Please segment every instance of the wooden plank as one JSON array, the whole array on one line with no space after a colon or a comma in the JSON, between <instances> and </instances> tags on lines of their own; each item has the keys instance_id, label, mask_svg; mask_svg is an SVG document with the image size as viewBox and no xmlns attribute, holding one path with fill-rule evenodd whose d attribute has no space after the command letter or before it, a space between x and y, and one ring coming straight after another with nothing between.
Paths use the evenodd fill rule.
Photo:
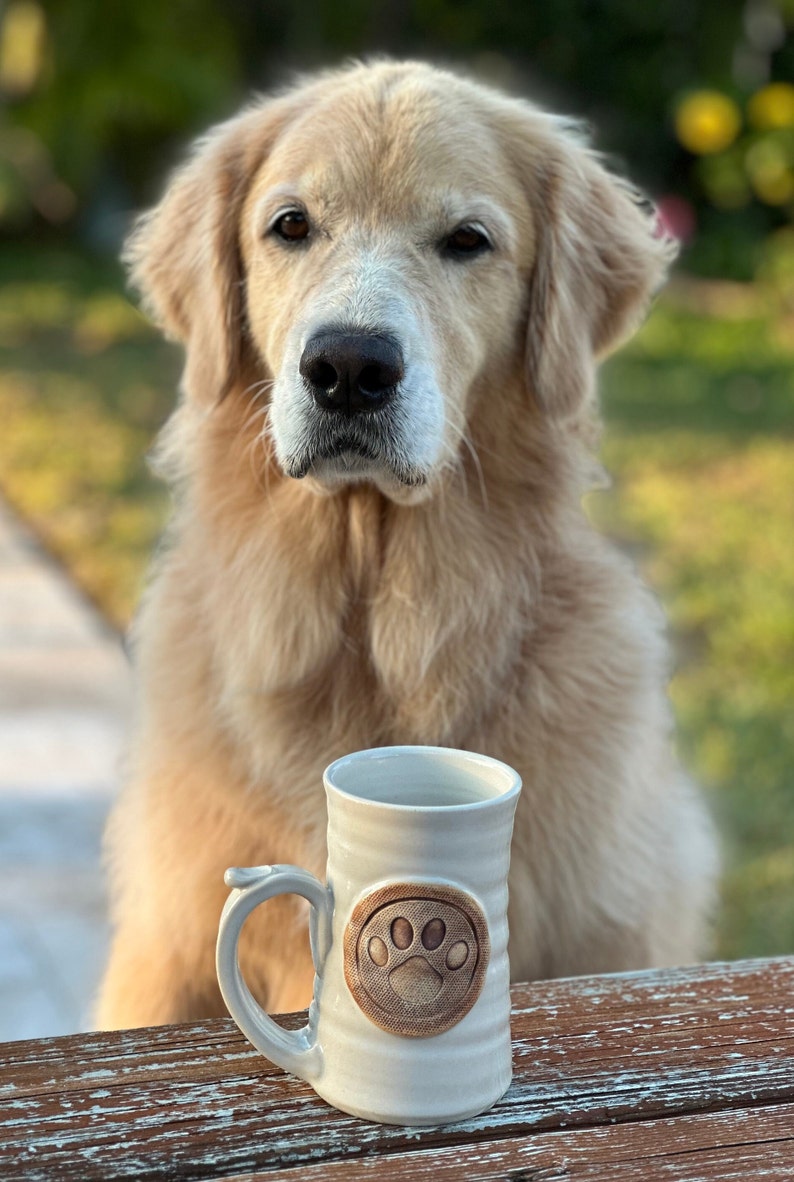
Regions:
<instances>
[{"instance_id":1,"label":"wooden plank","mask_svg":"<svg viewBox=\"0 0 794 1182\"><path fill-rule=\"evenodd\" d=\"M298 1167L270 1172L228 1176L223 1182L390 1182L398 1175L402 1182L458 1182L477 1178L478 1182L547 1182L559 1179L623 1182L668 1182L672 1179L755 1182L777 1182L794 1177L794 1104L637 1122L596 1128L545 1133L498 1141L404 1153Z\"/></svg>"},{"instance_id":2,"label":"wooden plank","mask_svg":"<svg viewBox=\"0 0 794 1182\"><path fill-rule=\"evenodd\" d=\"M458 1125L418 1130L364 1123L327 1107L306 1085L285 1075L252 1049L228 1019L185 1026L11 1044L0 1048L0 1176L4 1179L106 1179L209 1178L420 1149L437 1149L474 1142L513 1139L531 1131L558 1130L794 1101L794 958L514 986L515 1081L504 1100L488 1114Z\"/></svg>"},{"instance_id":3,"label":"wooden plank","mask_svg":"<svg viewBox=\"0 0 794 1182\"><path fill-rule=\"evenodd\" d=\"M20 1097L51 1093L55 1089L72 1092L108 1085L161 1083L170 1080L218 1078L243 1074L249 1069L259 1075L275 1075L281 1072L246 1041L230 1018L189 1024L86 1034L0 1044L0 1102ZM276 1016L281 1025L296 1027L306 1022L306 1014Z\"/></svg>"}]
</instances>

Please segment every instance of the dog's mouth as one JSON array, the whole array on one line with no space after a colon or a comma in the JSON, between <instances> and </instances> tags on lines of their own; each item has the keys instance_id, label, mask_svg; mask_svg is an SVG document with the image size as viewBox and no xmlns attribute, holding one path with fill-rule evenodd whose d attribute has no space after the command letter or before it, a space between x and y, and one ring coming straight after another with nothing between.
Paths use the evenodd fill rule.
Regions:
<instances>
[{"instance_id":1,"label":"dog's mouth","mask_svg":"<svg viewBox=\"0 0 794 1182\"><path fill-rule=\"evenodd\" d=\"M316 425L300 449L284 459L283 466L287 475L299 480L310 474L337 483L349 480L362 480L389 477L405 487L418 487L427 483L427 474L409 462L388 430L374 432L370 424L371 416L362 415L360 423L356 421L358 416L345 421L344 425L326 424Z\"/></svg>"}]
</instances>

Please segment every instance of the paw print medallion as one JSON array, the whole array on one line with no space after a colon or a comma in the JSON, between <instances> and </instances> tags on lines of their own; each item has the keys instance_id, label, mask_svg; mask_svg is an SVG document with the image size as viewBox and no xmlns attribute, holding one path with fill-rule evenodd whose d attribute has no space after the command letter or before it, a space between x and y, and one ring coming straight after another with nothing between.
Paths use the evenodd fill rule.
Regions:
<instances>
[{"instance_id":1,"label":"paw print medallion","mask_svg":"<svg viewBox=\"0 0 794 1182\"><path fill-rule=\"evenodd\" d=\"M486 920L476 899L457 888L426 883L399 883L377 889L358 901L344 934L345 979L357 1003L370 1020L388 1032L415 1037L429 1037L451 1028L471 1009L481 992L489 956L489 941Z\"/></svg>"}]
</instances>

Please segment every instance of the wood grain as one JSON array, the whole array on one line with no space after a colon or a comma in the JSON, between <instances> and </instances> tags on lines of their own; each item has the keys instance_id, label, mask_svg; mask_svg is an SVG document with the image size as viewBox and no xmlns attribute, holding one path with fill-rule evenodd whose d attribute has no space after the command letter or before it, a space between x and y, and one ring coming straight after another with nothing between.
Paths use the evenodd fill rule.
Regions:
<instances>
[{"instance_id":1,"label":"wood grain","mask_svg":"<svg viewBox=\"0 0 794 1182\"><path fill-rule=\"evenodd\" d=\"M731 1179L756 1182L781 1182L794 1176L794 1147L791 1140L794 1127L794 1104L666 1119L565 1132L542 1133L526 1137L441 1148L431 1153L423 1151L371 1157L226 1178L225 1182L362 1182L391 1182L397 1174L402 1182L471 1182L549 1182L566 1179L617 1182L655 1182L675 1178L716 1182Z\"/></svg>"},{"instance_id":2,"label":"wood grain","mask_svg":"<svg viewBox=\"0 0 794 1182\"><path fill-rule=\"evenodd\" d=\"M517 986L513 987L514 1083L504 1100L487 1114L460 1124L418 1130L369 1124L330 1109L306 1085L285 1075L250 1047L230 1020L11 1044L0 1047L0 1178L6 1180L205 1179L241 1176L325 1177L311 1167L319 1162L329 1178L368 1177L373 1169L394 1170L398 1155L400 1176L421 1178L428 1162L440 1172L467 1161L466 1176L521 1181L560 1178L794 1178L794 957ZM284 1023L301 1023L299 1014Z\"/></svg>"}]
</instances>

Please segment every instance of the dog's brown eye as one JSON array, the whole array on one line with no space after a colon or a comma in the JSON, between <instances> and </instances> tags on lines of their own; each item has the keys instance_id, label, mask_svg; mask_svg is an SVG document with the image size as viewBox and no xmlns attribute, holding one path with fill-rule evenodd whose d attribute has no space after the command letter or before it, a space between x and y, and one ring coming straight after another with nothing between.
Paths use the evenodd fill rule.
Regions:
<instances>
[{"instance_id":1,"label":"dog's brown eye","mask_svg":"<svg viewBox=\"0 0 794 1182\"><path fill-rule=\"evenodd\" d=\"M272 229L279 237L288 242L296 242L304 240L308 237L310 227L306 216L301 210L291 210L279 216L273 224Z\"/></svg>"},{"instance_id":2,"label":"dog's brown eye","mask_svg":"<svg viewBox=\"0 0 794 1182\"><path fill-rule=\"evenodd\" d=\"M444 252L453 256L471 256L491 249L491 244L486 235L473 226L465 225L460 227L449 236L444 242Z\"/></svg>"}]
</instances>

